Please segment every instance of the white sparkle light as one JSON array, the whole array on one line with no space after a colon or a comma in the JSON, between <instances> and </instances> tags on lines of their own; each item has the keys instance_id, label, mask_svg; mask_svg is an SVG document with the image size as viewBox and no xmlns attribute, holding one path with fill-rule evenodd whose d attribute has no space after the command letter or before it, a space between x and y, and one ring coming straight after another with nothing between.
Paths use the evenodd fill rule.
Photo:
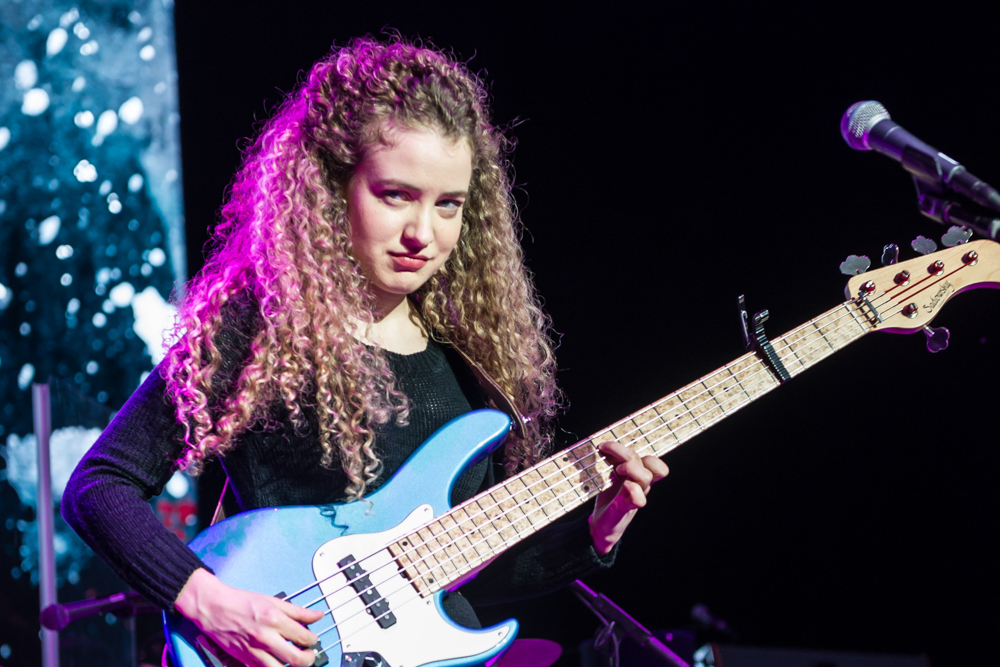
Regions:
<instances>
[{"instance_id":1,"label":"white sparkle light","mask_svg":"<svg viewBox=\"0 0 1000 667\"><path fill-rule=\"evenodd\" d=\"M66 312L70 315L75 315L79 311L81 304L80 300L77 298L71 298L67 304Z\"/></svg>"},{"instance_id":2,"label":"white sparkle light","mask_svg":"<svg viewBox=\"0 0 1000 667\"><path fill-rule=\"evenodd\" d=\"M182 472L177 470L165 486L165 490L173 497L179 499L184 497L190 488L190 484L186 477Z\"/></svg>"},{"instance_id":3,"label":"white sparkle light","mask_svg":"<svg viewBox=\"0 0 1000 667\"><path fill-rule=\"evenodd\" d=\"M171 183L177 180L178 176L178 172L174 169L169 169L165 174L164 179L166 183Z\"/></svg>"},{"instance_id":4,"label":"white sparkle light","mask_svg":"<svg viewBox=\"0 0 1000 667\"><path fill-rule=\"evenodd\" d=\"M58 27L49 32L46 42L46 52L48 56L53 56L62 51L68 39L68 34L65 29Z\"/></svg>"},{"instance_id":5,"label":"white sparkle light","mask_svg":"<svg viewBox=\"0 0 1000 667\"><path fill-rule=\"evenodd\" d=\"M142 28L137 35L137 41L142 42L148 41L152 35L152 27L147 26Z\"/></svg>"},{"instance_id":6,"label":"white sparkle light","mask_svg":"<svg viewBox=\"0 0 1000 667\"><path fill-rule=\"evenodd\" d=\"M0 312L6 309L12 301L13 295L12 291L7 287L0 282Z\"/></svg>"},{"instance_id":7,"label":"white sparkle light","mask_svg":"<svg viewBox=\"0 0 1000 667\"><path fill-rule=\"evenodd\" d=\"M108 295L110 301L118 308L123 308L130 305L136 293L134 286L128 282L122 282L111 289Z\"/></svg>"},{"instance_id":8,"label":"white sparkle light","mask_svg":"<svg viewBox=\"0 0 1000 667\"><path fill-rule=\"evenodd\" d=\"M46 218L39 224L38 231L38 239L39 245L48 245L55 239L60 229L61 224L61 220L58 216L54 215Z\"/></svg>"},{"instance_id":9,"label":"white sparkle light","mask_svg":"<svg viewBox=\"0 0 1000 667\"><path fill-rule=\"evenodd\" d=\"M96 40L91 40L83 44L80 48L80 54L84 56L88 56L98 52L99 46Z\"/></svg>"},{"instance_id":10,"label":"white sparkle light","mask_svg":"<svg viewBox=\"0 0 1000 667\"><path fill-rule=\"evenodd\" d=\"M162 266L166 260L166 255L163 249L156 247L150 250L147 260L152 266L157 267Z\"/></svg>"},{"instance_id":11,"label":"white sparkle light","mask_svg":"<svg viewBox=\"0 0 1000 667\"><path fill-rule=\"evenodd\" d=\"M160 363L164 356L163 342L165 330L172 329L177 308L165 301L154 287L148 286L143 291L136 294L132 301L134 320L133 328L135 332L146 344L146 351L151 357L154 364Z\"/></svg>"},{"instance_id":12,"label":"white sparkle light","mask_svg":"<svg viewBox=\"0 0 1000 667\"><path fill-rule=\"evenodd\" d=\"M140 49L139 55L141 59L145 61L149 61L154 58L156 53L155 49L152 45L148 44Z\"/></svg>"},{"instance_id":13,"label":"white sparkle light","mask_svg":"<svg viewBox=\"0 0 1000 667\"><path fill-rule=\"evenodd\" d=\"M44 89L38 88L32 88L25 93L22 104L21 110L23 114L30 116L37 116L43 113L49 107L50 101L48 93Z\"/></svg>"},{"instance_id":14,"label":"white sparkle light","mask_svg":"<svg viewBox=\"0 0 1000 667\"><path fill-rule=\"evenodd\" d=\"M105 313L109 314L113 313L115 309L115 305L107 298L102 304L102 309Z\"/></svg>"},{"instance_id":15,"label":"white sparkle light","mask_svg":"<svg viewBox=\"0 0 1000 667\"><path fill-rule=\"evenodd\" d=\"M113 214L117 214L121 212L122 208L121 202L117 200L112 200L114 201L109 202L108 206L109 212Z\"/></svg>"},{"instance_id":16,"label":"white sparkle light","mask_svg":"<svg viewBox=\"0 0 1000 667\"><path fill-rule=\"evenodd\" d=\"M112 133L117 128L118 122L118 116L116 112L112 110L106 110L100 114L97 121L96 132L95 136L93 140L94 145L100 145L103 141L104 137Z\"/></svg>"},{"instance_id":17,"label":"white sparkle light","mask_svg":"<svg viewBox=\"0 0 1000 667\"><path fill-rule=\"evenodd\" d=\"M90 36L90 32L88 28L81 22L80 22L73 26L73 32L78 38L82 40L86 40Z\"/></svg>"},{"instance_id":18,"label":"white sparkle light","mask_svg":"<svg viewBox=\"0 0 1000 667\"><path fill-rule=\"evenodd\" d=\"M97 271L96 276L96 282L103 285L109 282L111 278L111 269L107 267L103 267Z\"/></svg>"},{"instance_id":19,"label":"white sparkle light","mask_svg":"<svg viewBox=\"0 0 1000 667\"><path fill-rule=\"evenodd\" d=\"M11 136L10 130L6 127L0 127L0 151L2 151L9 143Z\"/></svg>"},{"instance_id":20,"label":"white sparkle light","mask_svg":"<svg viewBox=\"0 0 1000 667\"><path fill-rule=\"evenodd\" d=\"M110 180L106 180L101 183L99 190L99 194L102 196L106 196L111 192L112 184Z\"/></svg>"},{"instance_id":21,"label":"white sparkle light","mask_svg":"<svg viewBox=\"0 0 1000 667\"><path fill-rule=\"evenodd\" d=\"M71 285L73 280L72 275L68 273L65 273L61 276L60 281L61 285L66 286Z\"/></svg>"},{"instance_id":22,"label":"white sparkle light","mask_svg":"<svg viewBox=\"0 0 1000 667\"><path fill-rule=\"evenodd\" d=\"M92 112L88 110L84 110L75 114L74 119L74 123L81 128L86 128L92 126L95 120Z\"/></svg>"},{"instance_id":23,"label":"white sparkle light","mask_svg":"<svg viewBox=\"0 0 1000 667\"><path fill-rule=\"evenodd\" d=\"M77 76L74 80L71 88L73 92L81 92L85 88L86 84L86 79L82 76Z\"/></svg>"},{"instance_id":24,"label":"white sparkle light","mask_svg":"<svg viewBox=\"0 0 1000 667\"><path fill-rule=\"evenodd\" d=\"M101 433L102 429L98 428L87 429L80 426L71 426L53 430L50 437L50 453L52 488L54 502L60 502L69 478L80 461ZM16 491L22 503L29 506L35 506L37 502L37 448L35 434L28 434L23 437L11 433L6 440L7 479Z\"/></svg>"},{"instance_id":25,"label":"white sparkle light","mask_svg":"<svg viewBox=\"0 0 1000 667\"><path fill-rule=\"evenodd\" d=\"M105 314L100 311L93 316L92 321L93 325L98 328L103 328L107 322L107 318Z\"/></svg>"},{"instance_id":26,"label":"white sparkle light","mask_svg":"<svg viewBox=\"0 0 1000 667\"><path fill-rule=\"evenodd\" d=\"M56 250L56 255L58 259L64 260L69 258L73 256L74 250L71 245L60 245Z\"/></svg>"},{"instance_id":27,"label":"white sparkle light","mask_svg":"<svg viewBox=\"0 0 1000 667\"><path fill-rule=\"evenodd\" d=\"M18 277L22 277L27 274L28 270L27 264L23 262L19 262L15 268L15 275Z\"/></svg>"},{"instance_id":28,"label":"white sparkle light","mask_svg":"<svg viewBox=\"0 0 1000 667\"><path fill-rule=\"evenodd\" d=\"M24 390L30 385L35 375L35 367L29 363L25 363L20 370L17 377L17 381L19 389Z\"/></svg>"},{"instance_id":29,"label":"white sparkle light","mask_svg":"<svg viewBox=\"0 0 1000 667\"><path fill-rule=\"evenodd\" d=\"M93 182L97 180L97 172L96 167L83 158L74 168L73 173L79 182Z\"/></svg>"},{"instance_id":30,"label":"white sparkle light","mask_svg":"<svg viewBox=\"0 0 1000 667\"><path fill-rule=\"evenodd\" d=\"M21 90L27 90L33 88L37 82L38 76L37 65L31 60L23 60L16 65L14 72L15 86Z\"/></svg>"},{"instance_id":31,"label":"white sparkle light","mask_svg":"<svg viewBox=\"0 0 1000 667\"><path fill-rule=\"evenodd\" d=\"M134 193L139 192L142 188L144 180L142 175L139 173L135 173L129 177L127 186L129 191Z\"/></svg>"},{"instance_id":32,"label":"white sparkle light","mask_svg":"<svg viewBox=\"0 0 1000 667\"><path fill-rule=\"evenodd\" d=\"M133 96L124 102L119 108L118 113L121 120L127 124L131 125L136 123L141 117L144 111L144 106L142 101L138 96Z\"/></svg>"},{"instance_id":33,"label":"white sparkle light","mask_svg":"<svg viewBox=\"0 0 1000 667\"><path fill-rule=\"evenodd\" d=\"M92 375L96 374L99 370L99 365L95 360L90 360L86 365L85 369L88 374Z\"/></svg>"},{"instance_id":34,"label":"white sparkle light","mask_svg":"<svg viewBox=\"0 0 1000 667\"><path fill-rule=\"evenodd\" d=\"M60 18L59 25L64 28L69 26L76 21L79 17L79 10L75 7L64 13Z\"/></svg>"}]
</instances>

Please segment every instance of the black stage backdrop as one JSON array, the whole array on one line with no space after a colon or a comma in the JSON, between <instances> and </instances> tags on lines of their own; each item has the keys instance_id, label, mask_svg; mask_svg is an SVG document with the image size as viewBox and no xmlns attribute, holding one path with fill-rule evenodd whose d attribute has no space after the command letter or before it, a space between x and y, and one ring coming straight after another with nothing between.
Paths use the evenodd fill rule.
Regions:
<instances>
[{"instance_id":1,"label":"black stage backdrop","mask_svg":"<svg viewBox=\"0 0 1000 667\"><path fill-rule=\"evenodd\" d=\"M867 254L877 267L882 245L895 241L910 258L909 242L920 233L938 239L945 229L919 216L910 177L886 157L849 150L838 133L840 116L853 101L876 98L911 132L956 158L989 182L1000 185L992 16L950 2L923 16L858 7L773 10L737 3L647 10L632 2L607 3L603 9L514 5L388 6L286 0L267 4L179 2L176 8L189 266L202 266L201 248L240 156L239 148L277 101L332 44L388 27L453 50L491 83L496 121L517 124L515 161L528 261L562 341L558 351L563 385L573 404L561 422L573 442L741 355L735 297L744 292L752 309L770 308L773 338L841 302L845 280L837 266L849 253ZM930 355L921 336L870 335L666 457L673 473L656 488L626 536L615 569L588 581L652 628L689 627L692 604L705 602L750 644L930 654L935 667L992 662L998 605L993 535L997 530L997 381L1000 376L1000 293L983 289L954 298L936 321L952 329L951 349ZM594 620L567 591L535 601L482 610L484 622L517 615L524 636L551 638L571 647L591 633Z\"/></svg>"}]
</instances>

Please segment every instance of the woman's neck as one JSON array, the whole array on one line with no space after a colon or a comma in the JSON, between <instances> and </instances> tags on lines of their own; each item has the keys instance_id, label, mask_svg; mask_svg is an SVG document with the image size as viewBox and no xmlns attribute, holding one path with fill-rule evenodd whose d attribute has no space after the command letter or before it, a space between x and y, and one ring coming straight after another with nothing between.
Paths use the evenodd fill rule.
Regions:
<instances>
[{"instance_id":1,"label":"woman's neck","mask_svg":"<svg viewBox=\"0 0 1000 667\"><path fill-rule=\"evenodd\" d=\"M377 321L367 330L366 342L386 350L401 354L413 354L425 350L427 346L427 336L417 312L412 306L408 299L404 298L388 311L386 315Z\"/></svg>"}]
</instances>

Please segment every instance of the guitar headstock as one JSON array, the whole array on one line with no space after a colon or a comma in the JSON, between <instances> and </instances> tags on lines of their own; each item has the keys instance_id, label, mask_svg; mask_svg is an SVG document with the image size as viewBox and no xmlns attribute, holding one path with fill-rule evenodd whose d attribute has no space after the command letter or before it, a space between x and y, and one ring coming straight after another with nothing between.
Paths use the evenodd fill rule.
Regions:
<instances>
[{"instance_id":1,"label":"guitar headstock","mask_svg":"<svg viewBox=\"0 0 1000 667\"><path fill-rule=\"evenodd\" d=\"M913 333L925 327L950 298L960 292L981 287L1000 288L1000 244L992 241L982 240L960 245L854 276L848 282L846 290L848 298L856 300L875 330L899 333Z\"/></svg>"}]
</instances>

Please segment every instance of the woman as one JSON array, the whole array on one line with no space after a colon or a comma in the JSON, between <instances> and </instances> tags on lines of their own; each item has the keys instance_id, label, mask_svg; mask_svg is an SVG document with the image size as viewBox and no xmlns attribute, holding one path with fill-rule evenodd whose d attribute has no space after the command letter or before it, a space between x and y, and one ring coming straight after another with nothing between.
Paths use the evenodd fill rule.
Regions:
<instances>
[{"instance_id":1,"label":"woman","mask_svg":"<svg viewBox=\"0 0 1000 667\"><path fill-rule=\"evenodd\" d=\"M527 419L520 435L511 433L502 452L466 471L452 493L456 504L542 457L550 447L551 421L561 402L546 324L523 263L507 178L503 136L488 122L483 85L466 68L439 52L397 40L385 45L361 38L316 64L298 90L289 96L246 155L222 212L215 253L189 287L178 312L178 340L161 366L132 397L78 468L67 489L63 512L69 522L125 580L156 603L188 617L227 652L249 665L311 665L316 637L306 626L323 616L319 611L225 585L156 520L144 499L159 492L177 465L196 473L210 456L221 458L241 509L357 501L384 482L423 439L451 418L488 403L455 356L460 349L508 394L516 410ZM611 563L614 547L653 482L666 474L664 463L609 442L601 448L616 465L616 485L601 494L587 523L557 525L513 548L467 588L486 601L541 593ZM453 593L444 606L461 624L478 626L468 601Z\"/></svg>"}]
</instances>

